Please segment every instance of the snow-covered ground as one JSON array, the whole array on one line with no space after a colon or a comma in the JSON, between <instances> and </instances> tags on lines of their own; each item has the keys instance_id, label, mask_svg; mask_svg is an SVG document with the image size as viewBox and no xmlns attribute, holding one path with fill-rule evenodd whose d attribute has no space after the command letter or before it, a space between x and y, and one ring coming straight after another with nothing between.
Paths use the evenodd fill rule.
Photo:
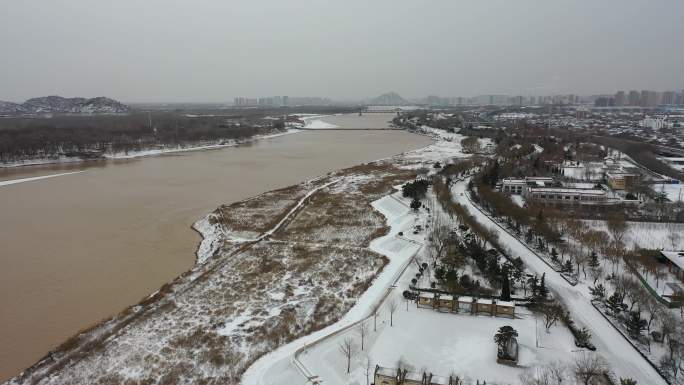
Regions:
<instances>
[{"instance_id":1,"label":"snow-covered ground","mask_svg":"<svg viewBox=\"0 0 684 385\"><path fill-rule=\"evenodd\" d=\"M548 335L541 320L537 321L532 313L521 307L517 307L515 319L495 316L445 313L418 307L413 303L406 303L401 294L417 271L416 264L411 264L385 302L377 321L377 331L373 331L373 317L369 318L366 322L370 330L364 342L364 352L359 351L360 339L357 329L353 328L307 350L300 355L300 361L327 384L365 384L365 356L370 357L373 366L396 367L399 361L411 366L416 370L423 368L437 375L446 377L453 373L463 378L490 383L516 383L518 376L527 368L558 360L571 363L575 351L574 340L568 329L561 325L552 326ZM500 327L506 325L514 327L519 333L519 367L514 367L496 363L496 346L493 341L493 336ZM339 351L339 344L346 338L352 338L357 348L351 372L347 375L345 361ZM393 300L399 304L391 325L386 303Z\"/></svg>"},{"instance_id":2,"label":"snow-covered ground","mask_svg":"<svg viewBox=\"0 0 684 385\"><path fill-rule=\"evenodd\" d=\"M684 183L677 184L667 184L657 185L653 186L654 191L664 193L671 202L677 202L684 201Z\"/></svg>"},{"instance_id":3,"label":"snow-covered ground","mask_svg":"<svg viewBox=\"0 0 684 385\"><path fill-rule=\"evenodd\" d=\"M636 247L650 249L656 249L679 250L684 249L684 224L680 223L637 222L627 222L628 228L624 236L623 243L629 248ZM594 230L607 231L607 226L606 221L600 220L587 220L582 221ZM672 241L676 242L673 248Z\"/></svg>"},{"instance_id":4,"label":"snow-covered ground","mask_svg":"<svg viewBox=\"0 0 684 385\"><path fill-rule=\"evenodd\" d=\"M327 384L364 384L366 379L365 371L357 358L351 376L347 377L338 345L345 336L354 337L358 346L359 336L354 330L356 322L367 319L372 328L373 317L366 318L381 299L378 332L369 332L366 349L374 363L393 367L400 358L419 369L424 367L436 374L447 376L453 372L491 381L505 379L506 383L519 381L515 373L521 373L522 369L502 367L491 360L496 351L490 339L498 326L510 324L520 331L521 362L527 365L559 359L569 364L575 349L567 329L555 327L550 336L540 333L532 315L522 310L519 319L512 320L456 314L444 314L416 308L409 304L409 311L401 296L401 280L410 279L415 273L410 266L401 277L395 289L390 276L395 275L409 258L406 247L398 243L402 238L392 236L402 229L409 235L417 219L405 214L397 203L401 198L384 198L372 204L387 217L392 229L389 234L373 242L372 248L385 243L384 248L377 250L390 257L390 263L362 298L342 320L318 332L295 341L261 358L243 376L242 383L246 385L304 384L307 378L316 378ZM522 258L529 269L538 274L546 273L547 283L557 297L562 298L579 327L586 326L594 336L592 341L607 360L617 376L630 377L643 384L665 384L661 378L649 364L590 303L590 296L585 286L573 287L532 252L473 206L464 196L466 181L454 185L454 194L484 225L497 231L501 241L514 255ZM432 162L463 156L460 150L460 135L427 129L438 141L434 145L402 156L396 163L406 162L405 167L427 166ZM387 302L393 298L402 300L398 309L394 315L395 327L388 327ZM536 348L538 337L541 348Z\"/></svg>"},{"instance_id":5,"label":"snow-covered ground","mask_svg":"<svg viewBox=\"0 0 684 385\"><path fill-rule=\"evenodd\" d=\"M304 120L305 124L304 128L309 129L325 129L338 128L338 126L327 122L321 119L328 115L309 115L311 116L301 115L302 119Z\"/></svg>"},{"instance_id":6,"label":"snow-covered ground","mask_svg":"<svg viewBox=\"0 0 684 385\"><path fill-rule=\"evenodd\" d=\"M422 247L423 233L415 236L409 231L418 223L424 224L427 216L425 210L418 214L413 213L408 206L408 202L401 197L401 193L397 192L390 196L386 196L372 203L373 207L384 215L391 229L388 234L371 242L370 249L389 257L390 261L368 290L361 297L354 307L338 322L312 334L285 345L261 358L247 370L242 379L244 385L253 384L268 385L305 383L305 376L317 375L322 376L304 362L300 363L296 356L299 350L328 336L354 325L357 321L367 318L378 303L383 299L394 282L416 253ZM402 238L397 235L401 231L408 235Z\"/></svg>"},{"instance_id":7,"label":"snow-covered ground","mask_svg":"<svg viewBox=\"0 0 684 385\"><path fill-rule=\"evenodd\" d=\"M454 194L461 204L465 205L476 218L480 222L496 230L499 236L499 241L508 246L514 256L520 256L528 268L540 275L546 272L546 282L556 297L562 300L567 307L578 326L588 328L592 335L592 342L597 348L599 353L605 357L613 371L619 377L627 377L635 379L640 384L665 384L665 382L655 370L590 303L591 296L586 285L572 286L521 242L497 225L487 216L475 207L465 196L459 195L467 190L465 182L454 184Z\"/></svg>"},{"instance_id":8,"label":"snow-covered ground","mask_svg":"<svg viewBox=\"0 0 684 385\"><path fill-rule=\"evenodd\" d=\"M5 186L21 183L29 182L34 181L50 178L75 174L80 173L85 171L76 171L74 172L70 172L54 174L47 175L35 177L15 179L11 180L0 181L0 187Z\"/></svg>"}]
</instances>

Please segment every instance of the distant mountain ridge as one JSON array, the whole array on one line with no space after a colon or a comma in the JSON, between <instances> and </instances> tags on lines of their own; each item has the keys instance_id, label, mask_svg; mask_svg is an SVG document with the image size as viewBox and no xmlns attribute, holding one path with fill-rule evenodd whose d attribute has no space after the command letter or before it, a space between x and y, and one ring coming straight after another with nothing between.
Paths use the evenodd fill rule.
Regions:
<instances>
[{"instance_id":1,"label":"distant mountain ridge","mask_svg":"<svg viewBox=\"0 0 684 385\"><path fill-rule=\"evenodd\" d=\"M22 104L0 101L0 114L8 115L31 114L57 113L78 114L104 114L127 113L131 111L130 107L116 100L104 97L86 98L74 97L76 98L66 98L59 96L46 96L29 99Z\"/></svg>"},{"instance_id":2,"label":"distant mountain ridge","mask_svg":"<svg viewBox=\"0 0 684 385\"><path fill-rule=\"evenodd\" d=\"M408 105L409 103L403 98L395 92L389 92L379 96L375 98L371 99L370 104L376 105L389 106L393 106Z\"/></svg>"}]
</instances>

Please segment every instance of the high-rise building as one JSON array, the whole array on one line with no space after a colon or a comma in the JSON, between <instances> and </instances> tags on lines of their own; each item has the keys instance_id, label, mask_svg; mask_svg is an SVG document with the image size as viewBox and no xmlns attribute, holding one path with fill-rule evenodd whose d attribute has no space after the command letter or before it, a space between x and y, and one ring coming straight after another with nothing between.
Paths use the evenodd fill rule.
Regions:
<instances>
[{"instance_id":1,"label":"high-rise building","mask_svg":"<svg viewBox=\"0 0 684 385\"><path fill-rule=\"evenodd\" d=\"M675 104L676 99L675 101L676 94L672 91L662 92L662 97L661 104L667 105L671 105Z\"/></svg>"},{"instance_id":2,"label":"high-rise building","mask_svg":"<svg viewBox=\"0 0 684 385\"><path fill-rule=\"evenodd\" d=\"M628 105L631 106L638 106L641 104L640 101L640 95L638 91L634 90L633 90L629 92L628 101Z\"/></svg>"},{"instance_id":3,"label":"high-rise building","mask_svg":"<svg viewBox=\"0 0 684 385\"><path fill-rule=\"evenodd\" d=\"M628 103L627 102L626 96L624 91L618 91L615 95L615 106L624 106Z\"/></svg>"},{"instance_id":4,"label":"high-rise building","mask_svg":"<svg viewBox=\"0 0 684 385\"><path fill-rule=\"evenodd\" d=\"M659 100L659 93L654 91L644 90L641 91L640 100L640 105L644 107L654 107L658 105L660 101Z\"/></svg>"}]
</instances>

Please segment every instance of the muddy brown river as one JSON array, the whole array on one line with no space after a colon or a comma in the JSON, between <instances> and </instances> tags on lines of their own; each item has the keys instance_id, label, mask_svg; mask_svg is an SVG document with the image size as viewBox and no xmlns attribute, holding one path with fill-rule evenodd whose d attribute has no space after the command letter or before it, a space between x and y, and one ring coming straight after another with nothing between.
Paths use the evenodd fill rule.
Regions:
<instances>
[{"instance_id":1,"label":"muddy brown river","mask_svg":"<svg viewBox=\"0 0 684 385\"><path fill-rule=\"evenodd\" d=\"M81 170L85 172L0 187L0 357L0 381L14 376L79 330L110 316L137 302L193 265L200 236L190 228L192 223L221 204L234 202L272 189L289 185L337 169L422 147L431 142L426 138L400 131L309 131L256 141L251 144L217 150L201 151L96 164L61 166L56 165L14 169L0 169L0 181ZM333 123L341 127L350 122L356 129L364 123L357 117L336 116ZM382 117L372 114L367 125L374 127Z\"/></svg>"}]
</instances>

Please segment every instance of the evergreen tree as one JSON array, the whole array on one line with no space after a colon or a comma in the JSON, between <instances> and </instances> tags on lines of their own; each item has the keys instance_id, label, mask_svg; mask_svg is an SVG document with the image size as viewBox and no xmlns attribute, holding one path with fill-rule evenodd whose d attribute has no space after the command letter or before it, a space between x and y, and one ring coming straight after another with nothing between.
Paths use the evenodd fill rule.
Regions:
<instances>
[{"instance_id":1,"label":"evergreen tree","mask_svg":"<svg viewBox=\"0 0 684 385\"><path fill-rule=\"evenodd\" d=\"M539 298L542 299L546 299L548 295L549 291L545 284L545 273L543 273L537 289L537 293Z\"/></svg>"},{"instance_id":2,"label":"evergreen tree","mask_svg":"<svg viewBox=\"0 0 684 385\"><path fill-rule=\"evenodd\" d=\"M600 263L598 257L596 253L592 251L588 264L590 268L595 269L599 267L600 267Z\"/></svg>"},{"instance_id":3,"label":"evergreen tree","mask_svg":"<svg viewBox=\"0 0 684 385\"><path fill-rule=\"evenodd\" d=\"M620 385L637 385L637 381L632 379L633 378L620 378Z\"/></svg>"},{"instance_id":4,"label":"evergreen tree","mask_svg":"<svg viewBox=\"0 0 684 385\"><path fill-rule=\"evenodd\" d=\"M611 311L613 315L617 316L621 311L626 310L627 306L623 302L623 296L616 290L613 295L610 296L606 302L606 304Z\"/></svg>"},{"instance_id":5,"label":"evergreen tree","mask_svg":"<svg viewBox=\"0 0 684 385\"><path fill-rule=\"evenodd\" d=\"M641 318L641 313L638 311L631 311L628 319L626 323L628 333L631 337L636 338L641 335L641 333L646 327L647 321Z\"/></svg>"},{"instance_id":6,"label":"evergreen tree","mask_svg":"<svg viewBox=\"0 0 684 385\"><path fill-rule=\"evenodd\" d=\"M558 260L558 254L555 248L552 248L551 251L551 257L554 262L557 262Z\"/></svg>"},{"instance_id":7,"label":"evergreen tree","mask_svg":"<svg viewBox=\"0 0 684 385\"><path fill-rule=\"evenodd\" d=\"M529 244L530 243L532 242L533 238L533 232L531 228L529 228L525 236L525 242Z\"/></svg>"},{"instance_id":8,"label":"evergreen tree","mask_svg":"<svg viewBox=\"0 0 684 385\"><path fill-rule=\"evenodd\" d=\"M539 283L537 276L535 274L535 276L529 279L530 289L531 292L533 297L537 297L538 293Z\"/></svg>"},{"instance_id":9,"label":"evergreen tree","mask_svg":"<svg viewBox=\"0 0 684 385\"><path fill-rule=\"evenodd\" d=\"M594 287L589 287L592 296L594 297L594 300L600 300L602 301L605 297L605 287L601 284L600 283Z\"/></svg>"},{"instance_id":10,"label":"evergreen tree","mask_svg":"<svg viewBox=\"0 0 684 385\"><path fill-rule=\"evenodd\" d=\"M591 334L588 329L587 329L583 327L583 328L577 331L575 336L577 341L578 346L586 346L589 342L591 338Z\"/></svg>"},{"instance_id":11,"label":"evergreen tree","mask_svg":"<svg viewBox=\"0 0 684 385\"><path fill-rule=\"evenodd\" d=\"M501 300L506 301L510 301L511 299L510 288L510 283L508 269L505 265L502 271L502 281Z\"/></svg>"},{"instance_id":12,"label":"evergreen tree","mask_svg":"<svg viewBox=\"0 0 684 385\"><path fill-rule=\"evenodd\" d=\"M563 268L563 271L568 273L572 273L573 271L573 267L572 263L569 258L568 261L567 259Z\"/></svg>"},{"instance_id":13,"label":"evergreen tree","mask_svg":"<svg viewBox=\"0 0 684 385\"><path fill-rule=\"evenodd\" d=\"M416 198L414 198L411 203L409 207L415 211L418 211L422 205L420 201Z\"/></svg>"}]
</instances>

